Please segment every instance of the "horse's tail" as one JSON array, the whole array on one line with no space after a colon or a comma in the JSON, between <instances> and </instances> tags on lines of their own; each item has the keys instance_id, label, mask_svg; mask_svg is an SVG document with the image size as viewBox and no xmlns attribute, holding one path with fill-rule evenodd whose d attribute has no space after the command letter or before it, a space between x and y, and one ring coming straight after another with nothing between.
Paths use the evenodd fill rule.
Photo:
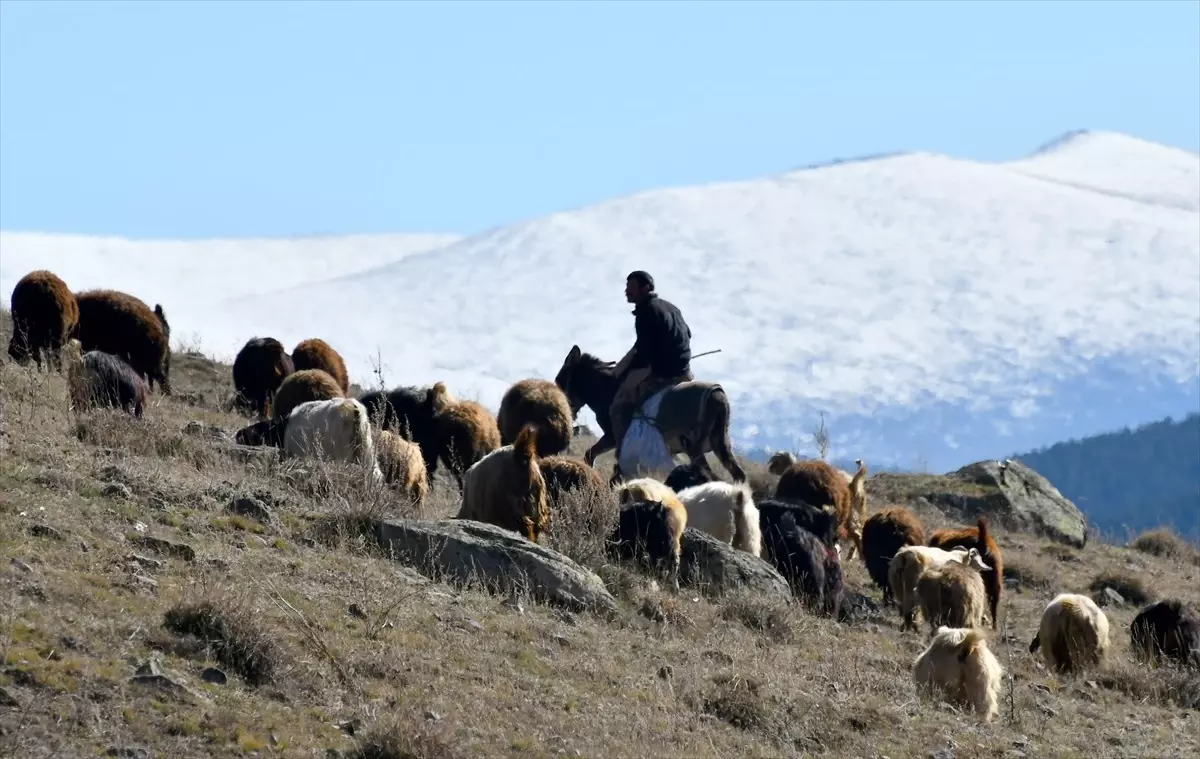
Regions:
<instances>
[{"instance_id":1,"label":"horse's tail","mask_svg":"<svg viewBox=\"0 0 1200 759\"><path fill-rule=\"evenodd\" d=\"M708 430L709 446L725 468L730 472L735 483L746 482L746 474L734 457L729 432L731 417L731 405L726 392L722 386L715 385L707 396L704 416L708 421Z\"/></svg>"}]
</instances>

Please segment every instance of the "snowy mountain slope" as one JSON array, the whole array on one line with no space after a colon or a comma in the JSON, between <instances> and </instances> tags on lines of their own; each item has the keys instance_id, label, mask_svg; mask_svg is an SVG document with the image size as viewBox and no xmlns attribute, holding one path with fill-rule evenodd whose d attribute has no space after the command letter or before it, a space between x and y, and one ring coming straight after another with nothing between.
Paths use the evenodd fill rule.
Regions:
<instances>
[{"instance_id":1,"label":"snowy mountain slope","mask_svg":"<svg viewBox=\"0 0 1200 759\"><path fill-rule=\"evenodd\" d=\"M457 235L439 234L375 235L281 239L223 239L194 241L130 240L125 238L0 231L0 289L6 301L17 281L32 269L48 268L60 275L75 291L96 287L118 287L151 303L162 302L174 329L199 325L214 301L230 297L245 297L290 288L372 268L395 261L413 253L449 244L461 238Z\"/></svg>"},{"instance_id":2,"label":"snowy mountain slope","mask_svg":"<svg viewBox=\"0 0 1200 759\"><path fill-rule=\"evenodd\" d=\"M1068 134L1039 150L1032 156L1005 164L1009 168L1035 176L1081 188L1087 188L1156 204L1171 206L1190 211L1200 211L1200 163L1194 154L1180 149L1149 142L1121 134L1080 131Z\"/></svg>"},{"instance_id":3,"label":"snowy mountain slope","mask_svg":"<svg viewBox=\"0 0 1200 759\"><path fill-rule=\"evenodd\" d=\"M229 298L205 329L232 348L252 334L272 333L287 341L322 334L344 353L354 374L365 382L378 349L390 384L446 380L456 391L496 407L505 387L524 376L552 377L572 343L614 360L632 343L632 318L621 294L626 273L642 267L655 275L660 293L680 306L693 328L696 352L720 347L723 353L696 359L697 376L723 382L733 398L735 442L742 447L804 445L820 411L827 412L838 451L907 465L920 458L936 468L1101 430L1200 405L1200 213L1181 207L1200 157L1177 150L1155 183L1138 173L1122 186L1121 167L1142 166L1126 140L1113 139L1078 150L1070 173L1049 152L1018 169L917 153L792 172L767 179L652 191L514 225L375 269L259 298ZM1046 179L1057 167L1062 175L1105 184L1103 193ZM1148 186L1155 185L1166 204L1149 198ZM1131 396L1138 384L1162 385Z\"/></svg>"}]
</instances>

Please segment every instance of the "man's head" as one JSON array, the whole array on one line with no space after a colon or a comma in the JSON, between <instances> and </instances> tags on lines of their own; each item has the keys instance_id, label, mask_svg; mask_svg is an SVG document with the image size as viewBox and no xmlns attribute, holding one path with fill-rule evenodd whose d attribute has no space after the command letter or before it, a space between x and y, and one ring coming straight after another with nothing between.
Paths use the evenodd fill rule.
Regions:
<instances>
[{"instance_id":1,"label":"man's head","mask_svg":"<svg viewBox=\"0 0 1200 759\"><path fill-rule=\"evenodd\" d=\"M653 279L647 272L638 270L633 272L628 275L625 290L626 298L629 303L638 303L647 297L654 290L654 283Z\"/></svg>"}]
</instances>

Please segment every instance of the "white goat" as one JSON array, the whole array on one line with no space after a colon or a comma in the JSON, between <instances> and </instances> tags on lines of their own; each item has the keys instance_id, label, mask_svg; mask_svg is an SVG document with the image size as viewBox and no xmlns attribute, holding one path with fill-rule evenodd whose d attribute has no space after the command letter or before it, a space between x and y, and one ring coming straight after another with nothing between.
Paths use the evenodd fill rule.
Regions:
<instances>
[{"instance_id":1,"label":"white goat","mask_svg":"<svg viewBox=\"0 0 1200 759\"><path fill-rule=\"evenodd\" d=\"M903 619L902 630L916 629L916 616L920 602L917 586L921 576L926 569L941 567L950 561L956 561L979 571L991 569L983 561L977 548L948 550L927 546L915 545L905 547L898 551L889 564L888 578L890 587L898 605Z\"/></svg>"},{"instance_id":2,"label":"white goat","mask_svg":"<svg viewBox=\"0 0 1200 759\"><path fill-rule=\"evenodd\" d=\"M383 474L377 462L367 408L360 402L351 398L309 401L296 406L288 416L283 438L282 452L284 456L308 457L348 463L355 463L365 468L371 478L377 482L383 482Z\"/></svg>"},{"instance_id":3,"label":"white goat","mask_svg":"<svg viewBox=\"0 0 1200 759\"><path fill-rule=\"evenodd\" d=\"M1039 628L1029 647L1030 653L1040 652L1048 668L1056 672L1073 672L1098 666L1106 656L1109 646L1109 623L1106 615L1090 597L1081 594L1061 593L1051 600L1044 609Z\"/></svg>"},{"instance_id":4,"label":"white goat","mask_svg":"<svg viewBox=\"0 0 1200 759\"><path fill-rule=\"evenodd\" d=\"M676 494L688 513L688 525L707 533L739 550L747 552L757 557L761 555L762 541L758 510L754 503L748 484L732 484L721 481L714 481L682 489Z\"/></svg>"},{"instance_id":5,"label":"white goat","mask_svg":"<svg viewBox=\"0 0 1200 759\"><path fill-rule=\"evenodd\" d=\"M981 629L955 628L940 626L923 653L913 663L913 678L919 689L930 691L936 688L948 701L973 707L986 723L991 721L998 712L998 697L1002 682L1003 668L988 646L986 632Z\"/></svg>"}]
</instances>

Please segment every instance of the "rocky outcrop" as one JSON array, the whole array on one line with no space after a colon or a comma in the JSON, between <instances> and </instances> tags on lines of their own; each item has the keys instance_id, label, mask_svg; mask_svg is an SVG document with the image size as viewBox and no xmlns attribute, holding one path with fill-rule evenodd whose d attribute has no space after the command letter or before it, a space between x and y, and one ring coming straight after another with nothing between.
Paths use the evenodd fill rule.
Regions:
<instances>
[{"instance_id":1,"label":"rocky outcrop","mask_svg":"<svg viewBox=\"0 0 1200 759\"><path fill-rule=\"evenodd\" d=\"M561 553L534 543L514 532L490 524L470 520L446 519L442 520L385 520L374 523L374 537L393 559L436 580L462 585L480 582L493 592L502 593L527 590L535 600L577 611L589 610L607 612L616 611L616 603L599 576Z\"/></svg>"},{"instance_id":2,"label":"rocky outcrop","mask_svg":"<svg viewBox=\"0 0 1200 759\"><path fill-rule=\"evenodd\" d=\"M996 461L983 461L970 464L943 477L946 487L931 490L924 495L931 502L965 524L973 524L978 515L983 515L1007 529L1039 535L1076 548L1084 548L1087 540L1087 521L1083 513L1045 478L1019 461L1013 460L1005 466Z\"/></svg>"},{"instance_id":3,"label":"rocky outcrop","mask_svg":"<svg viewBox=\"0 0 1200 759\"><path fill-rule=\"evenodd\" d=\"M729 594L748 591L787 602L792 596L788 583L778 571L764 560L721 541L706 533L693 528L687 528L682 536L681 547L680 586L688 588L695 588L709 598L719 598Z\"/></svg>"}]
</instances>

